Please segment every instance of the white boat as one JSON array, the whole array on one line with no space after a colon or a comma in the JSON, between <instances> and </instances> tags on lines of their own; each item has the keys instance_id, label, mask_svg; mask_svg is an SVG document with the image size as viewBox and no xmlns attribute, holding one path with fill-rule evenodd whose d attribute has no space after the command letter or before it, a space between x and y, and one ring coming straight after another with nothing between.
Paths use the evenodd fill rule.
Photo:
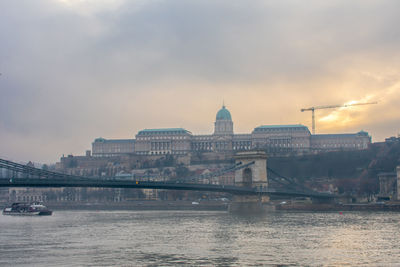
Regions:
<instances>
[{"instance_id":1,"label":"white boat","mask_svg":"<svg viewBox=\"0 0 400 267\"><path fill-rule=\"evenodd\" d=\"M31 203L14 203L10 206L4 208L3 211L3 215L27 216L47 216L52 215L52 211L50 210L40 202L35 202Z\"/></svg>"}]
</instances>

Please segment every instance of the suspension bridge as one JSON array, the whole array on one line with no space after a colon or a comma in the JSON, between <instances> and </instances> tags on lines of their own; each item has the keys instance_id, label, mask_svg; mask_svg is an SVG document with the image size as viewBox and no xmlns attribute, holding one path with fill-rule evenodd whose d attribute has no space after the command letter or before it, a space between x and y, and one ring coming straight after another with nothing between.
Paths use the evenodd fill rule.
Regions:
<instances>
[{"instance_id":1,"label":"suspension bridge","mask_svg":"<svg viewBox=\"0 0 400 267\"><path fill-rule=\"evenodd\" d=\"M3 159L0 159L0 187L28 187L49 188L72 187L111 188L163 189L168 190L181 190L204 191L229 193L234 195L261 196L300 197L310 197L316 199L333 199L335 195L327 193L321 193L308 189L297 183L291 178L285 177L268 168L268 178L280 185L285 189L271 188L265 183L250 182L232 185L224 185L197 183L200 179L217 177L227 173L239 173L244 169L243 173L256 165L256 160L247 160L248 162L239 161L233 165L205 175L190 177L183 180L191 182L171 181L148 181L134 178L130 179L114 177L86 177L45 170L26 165Z\"/></svg>"}]
</instances>

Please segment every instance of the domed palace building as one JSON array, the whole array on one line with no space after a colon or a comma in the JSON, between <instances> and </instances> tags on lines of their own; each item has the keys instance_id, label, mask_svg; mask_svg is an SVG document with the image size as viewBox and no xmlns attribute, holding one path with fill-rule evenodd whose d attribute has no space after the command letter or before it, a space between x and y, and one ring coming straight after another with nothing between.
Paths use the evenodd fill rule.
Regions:
<instances>
[{"instance_id":1,"label":"domed palace building","mask_svg":"<svg viewBox=\"0 0 400 267\"><path fill-rule=\"evenodd\" d=\"M361 131L357 133L343 134L322 134L312 135L307 127L301 124L287 125L264 125L256 127L250 134L234 134L232 116L228 109L223 105L221 109L217 112L214 127L214 133L209 135L194 135L189 131L183 128L175 128L145 129L138 132L135 139L111 139L97 138L92 144L92 155L95 157L104 157L117 156L123 154L150 155L163 155L167 154L178 155L185 155L189 153L224 153L230 154L240 151L255 149L261 149L266 151L271 155L284 155L290 153L313 153L321 151L350 150L357 150L366 149L371 142L371 138L367 132Z\"/></svg>"}]
</instances>

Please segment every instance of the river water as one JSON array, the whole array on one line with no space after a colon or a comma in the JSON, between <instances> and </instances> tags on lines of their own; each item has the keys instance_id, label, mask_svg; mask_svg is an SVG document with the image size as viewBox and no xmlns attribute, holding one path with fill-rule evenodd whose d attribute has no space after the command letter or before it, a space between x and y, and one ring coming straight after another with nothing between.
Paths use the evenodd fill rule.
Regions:
<instances>
[{"instance_id":1,"label":"river water","mask_svg":"<svg viewBox=\"0 0 400 267\"><path fill-rule=\"evenodd\" d=\"M37 217L28 217L0 216L0 266L183 266L274 266L278 265L309 266L400 266L400 213L380 213L356 212L342 213L273 212L263 216L255 216L249 217L233 215L226 212L204 211L55 211L53 216Z\"/></svg>"}]
</instances>

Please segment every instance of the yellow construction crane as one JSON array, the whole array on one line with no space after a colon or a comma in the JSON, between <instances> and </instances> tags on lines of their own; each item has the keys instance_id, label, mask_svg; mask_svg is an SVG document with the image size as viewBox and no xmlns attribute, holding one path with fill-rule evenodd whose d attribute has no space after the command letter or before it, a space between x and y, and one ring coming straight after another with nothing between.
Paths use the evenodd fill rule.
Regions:
<instances>
[{"instance_id":1,"label":"yellow construction crane","mask_svg":"<svg viewBox=\"0 0 400 267\"><path fill-rule=\"evenodd\" d=\"M369 102L365 103L358 103L350 104L336 105L318 106L307 108L305 108L301 109L301 112L307 111L311 111L312 113L312 133L315 134L315 110L320 109L328 109L345 107L361 105L365 105L376 104L379 102Z\"/></svg>"}]
</instances>

